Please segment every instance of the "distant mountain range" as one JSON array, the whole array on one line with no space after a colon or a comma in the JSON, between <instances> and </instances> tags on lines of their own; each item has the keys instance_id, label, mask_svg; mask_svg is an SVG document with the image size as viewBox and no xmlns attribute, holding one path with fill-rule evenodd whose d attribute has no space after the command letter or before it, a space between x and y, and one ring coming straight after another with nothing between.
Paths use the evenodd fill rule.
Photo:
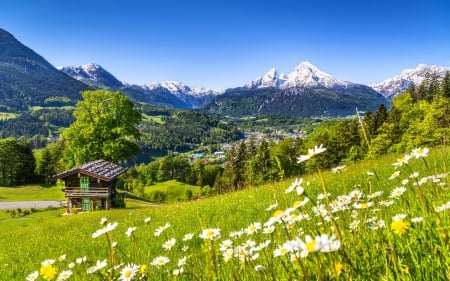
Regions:
<instances>
[{"instance_id":1,"label":"distant mountain range","mask_svg":"<svg viewBox=\"0 0 450 281\"><path fill-rule=\"evenodd\" d=\"M81 98L80 92L87 89L97 89L101 88L121 91L134 100L159 106L183 109L204 109L209 112L240 115L267 114L306 116L314 115L337 116L352 114L357 106L360 110L375 109L380 103L389 104L388 99L403 91L413 83L419 84L427 72L437 72L441 74L450 69L446 67L420 65L415 69L406 70L394 77L377 84L368 86L336 79L308 62L302 62L288 74L279 74L275 69L271 69L264 75L240 87L223 90L192 88L180 82L174 81L155 82L143 85L132 85L121 81L102 67L94 63L78 66L67 66L56 69L43 58L21 43L5 30L0 29L0 110L23 110L32 105L73 104Z\"/></svg>"}]
</instances>

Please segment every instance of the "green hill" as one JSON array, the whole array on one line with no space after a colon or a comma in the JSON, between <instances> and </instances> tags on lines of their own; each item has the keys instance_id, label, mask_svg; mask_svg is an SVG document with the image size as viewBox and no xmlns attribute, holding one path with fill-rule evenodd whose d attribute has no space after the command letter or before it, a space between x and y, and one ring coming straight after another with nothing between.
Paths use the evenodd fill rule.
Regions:
<instances>
[{"instance_id":1,"label":"green hill","mask_svg":"<svg viewBox=\"0 0 450 281\"><path fill-rule=\"evenodd\" d=\"M156 202L174 203L175 202L186 201L193 197L200 197L200 187L176 181L177 180L171 180L164 182L155 184L155 185L145 187L144 197Z\"/></svg>"}]
</instances>

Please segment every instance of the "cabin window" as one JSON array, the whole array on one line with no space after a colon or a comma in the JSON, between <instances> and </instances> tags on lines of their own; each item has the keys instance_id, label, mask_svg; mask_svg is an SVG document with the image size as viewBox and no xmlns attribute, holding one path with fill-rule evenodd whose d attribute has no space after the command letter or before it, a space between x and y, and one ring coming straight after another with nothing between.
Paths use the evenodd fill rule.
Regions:
<instances>
[{"instance_id":1,"label":"cabin window","mask_svg":"<svg viewBox=\"0 0 450 281\"><path fill-rule=\"evenodd\" d=\"M89 191L90 184L89 179L89 177L87 176L81 176L80 179L80 186L81 192L85 192Z\"/></svg>"}]
</instances>

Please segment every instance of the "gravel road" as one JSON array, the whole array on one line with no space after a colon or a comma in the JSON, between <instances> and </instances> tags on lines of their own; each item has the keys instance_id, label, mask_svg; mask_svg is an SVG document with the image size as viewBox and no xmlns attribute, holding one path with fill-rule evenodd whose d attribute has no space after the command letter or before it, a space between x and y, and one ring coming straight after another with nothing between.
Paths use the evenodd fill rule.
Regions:
<instances>
[{"instance_id":1,"label":"gravel road","mask_svg":"<svg viewBox=\"0 0 450 281\"><path fill-rule=\"evenodd\" d=\"M65 202L59 201L18 201L16 202L0 202L0 209L4 209L25 208L46 208L50 206L53 207L63 207Z\"/></svg>"}]
</instances>

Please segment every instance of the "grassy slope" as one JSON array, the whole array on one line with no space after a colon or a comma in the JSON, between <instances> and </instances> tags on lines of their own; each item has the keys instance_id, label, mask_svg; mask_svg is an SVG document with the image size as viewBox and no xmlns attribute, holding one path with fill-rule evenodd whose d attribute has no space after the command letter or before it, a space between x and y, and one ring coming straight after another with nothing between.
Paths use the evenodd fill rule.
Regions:
<instances>
[{"instance_id":1,"label":"grassy slope","mask_svg":"<svg viewBox=\"0 0 450 281\"><path fill-rule=\"evenodd\" d=\"M38 185L26 185L28 186L8 187L0 187L0 202L17 201L52 201L65 200L64 192L61 191L60 187L55 186L49 187L45 187Z\"/></svg>"},{"instance_id":2,"label":"grassy slope","mask_svg":"<svg viewBox=\"0 0 450 281\"><path fill-rule=\"evenodd\" d=\"M21 280L29 273L39 268L40 262L48 258L55 258L66 253L69 261L85 255L93 262L107 257L107 247L105 237L92 239L91 234L101 227L98 223L101 217L105 217L111 221L118 221L119 225L112 235L122 248L131 253L136 258L140 256L139 249L136 253L133 241L140 241L140 249L150 249L152 257L160 254L170 256L173 263L184 254L180 251L184 234L191 232L198 236L203 228L221 228L224 239L231 232L245 228L251 223L256 221L265 222L271 215L273 211L266 211L267 207L277 201L281 209L292 205L295 194L285 194L286 187L290 185L292 180L286 182L271 184L234 193L192 202L143 208L95 212L62 217L50 217L44 213L36 214L33 219L0 220L0 275L8 280L12 279ZM332 197L349 192L357 187L366 194L373 191L384 190L383 200L387 200L392 189L401 185L399 180L387 180L394 170L392 164L397 159L392 156L387 158L350 165L340 175L325 171L320 177L317 173L304 178L310 185L304 185L308 196L314 199L322 190L322 179ZM360 233L345 231L342 238L351 260L359 260L352 270L353 277L368 278L380 278L386 273L389 277L393 276L381 266L389 261L384 257L389 256L385 239L402 239L393 236L389 230L389 222L385 221L387 226L384 232L365 231ZM399 202L397 207L390 207L382 211L386 220L399 213L406 213L411 217L422 215L428 217L420 209L417 195L411 190L405 193L406 203ZM432 173L441 173L447 171L449 166L449 158L439 151L434 151L433 155L426 159ZM302 225L308 233L329 231L329 227L322 227L314 220ZM160 244L172 237L177 238L176 254L163 251ZM424 272L415 272L424 278L443 266L442 264L430 265L423 260ZM448 202L450 196L447 192L434 192L433 206ZM418 171L421 176L427 173L420 158L410 163L411 171ZM153 230L169 222L172 226L159 237L154 237ZM137 240L128 239L124 234L129 226L137 226L136 236ZM197 238L189 244L195 253L201 253L201 241ZM275 265L273 270L278 274L291 274L288 270ZM410 171L402 167L403 174L401 179L408 177ZM368 213L361 213L367 218L381 213ZM147 225L142 221L147 217L151 217L151 222ZM449 219L444 216L444 227L448 227ZM349 219L342 215L339 223ZM375 172L376 176L367 175L368 171ZM333 256L329 256L324 263L333 260ZM430 236L425 236L419 239L431 240ZM271 237L275 240L281 233ZM426 268L435 265L435 270ZM324 269L323 273L329 273L328 269ZM341 261L341 252L337 257ZM249 272L249 279L254 273ZM281 275L280 280L287 277ZM449 249L443 249L445 254ZM405 262L410 261L405 256ZM448 189L448 177L446 183Z\"/></svg>"},{"instance_id":3,"label":"grassy slope","mask_svg":"<svg viewBox=\"0 0 450 281\"><path fill-rule=\"evenodd\" d=\"M186 200L186 191L189 190L191 191L193 196L200 196L200 189L199 187L176 181L177 180L172 180L164 182L155 184L156 185L145 187L145 194L150 194L151 192L158 191L167 194L167 203L173 203Z\"/></svg>"}]
</instances>

